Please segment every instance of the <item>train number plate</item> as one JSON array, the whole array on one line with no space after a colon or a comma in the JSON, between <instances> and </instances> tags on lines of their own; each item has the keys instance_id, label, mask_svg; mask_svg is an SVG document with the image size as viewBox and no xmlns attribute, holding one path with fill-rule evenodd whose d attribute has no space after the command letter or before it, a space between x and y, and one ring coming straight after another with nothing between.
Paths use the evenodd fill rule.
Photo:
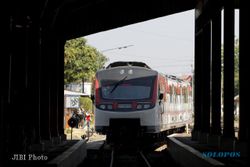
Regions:
<instances>
[{"instance_id":1,"label":"train number plate","mask_svg":"<svg viewBox=\"0 0 250 167\"><path fill-rule=\"evenodd\" d=\"M118 108L127 109L128 108L132 108L132 105L130 104L118 104Z\"/></svg>"}]
</instances>

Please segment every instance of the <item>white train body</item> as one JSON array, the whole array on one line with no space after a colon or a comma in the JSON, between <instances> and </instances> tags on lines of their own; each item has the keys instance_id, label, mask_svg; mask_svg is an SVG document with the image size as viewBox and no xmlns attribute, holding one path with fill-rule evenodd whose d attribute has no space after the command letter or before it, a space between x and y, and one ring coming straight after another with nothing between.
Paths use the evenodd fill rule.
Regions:
<instances>
[{"instance_id":1,"label":"white train body","mask_svg":"<svg viewBox=\"0 0 250 167\"><path fill-rule=\"evenodd\" d=\"M139 66L133 65L129 65L131 62L127 63L128 65L124 65L124 62L118 62L115 66L96 72L95 89L95 130L100 133L107 134L113 130L111 129L118 126L122 126L123 123L131 129L136 127L141 133L154 133L152 134L163 132L175 128L183 127L191 122L192 116L192 96L191 89L192 91L191 83L165 76L151 69L145 65L144 66L139 63Z\"/></svg>"}]
</instances>

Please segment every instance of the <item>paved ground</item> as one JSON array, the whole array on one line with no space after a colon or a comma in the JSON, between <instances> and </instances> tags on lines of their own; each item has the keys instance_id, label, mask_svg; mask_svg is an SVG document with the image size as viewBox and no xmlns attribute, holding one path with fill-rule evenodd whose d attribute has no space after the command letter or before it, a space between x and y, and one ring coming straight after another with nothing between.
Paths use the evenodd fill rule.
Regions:
<instances>
[{"instance_id":1,"label":"paved ground","mask_svg":"<svg viewBox=\"0 0 250 167\"><path fill-rule=\"evenodd\" d=\"M88 137L88 130L87 128L81 129L83 128L77 129L78 128L73 128L72 131L73 129L72 134L72 140L81 140L82 138L82 136ZM92 132L90 129L90 137L88 142L96 141L101 140L105 140L106 138L106 136L104 135L102 135L95 133L92 134ZM71 129L69 129L67 130L65 130L65 134L67 135L67 140L71 140Z\"/></svg>"}]
</instances>

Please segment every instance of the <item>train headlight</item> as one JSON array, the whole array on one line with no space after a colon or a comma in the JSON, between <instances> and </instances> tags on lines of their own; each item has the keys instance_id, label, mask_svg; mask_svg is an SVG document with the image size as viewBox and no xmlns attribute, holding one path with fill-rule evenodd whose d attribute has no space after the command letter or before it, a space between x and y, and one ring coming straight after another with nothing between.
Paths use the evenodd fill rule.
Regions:
<instances>
[{"instance_id":1,"label":"train headlight","mask_svg":"<svg viewBox=\"0 0 250 167\"><path fill-rule=\"evenodd\" d=\"M131 68L129 71L128 69L128 74L132 75L133 74L133 70Z\"/></svg>"},{"instance_id":2,"label":"train headlight","mask_svg":"<svg viewBox=\"0 0 250 167\"><path fill-rule=\"evenodd\" d=\"M150 108L150 104L145 104L144 103L143 108L146 109Z\"/></svg>"},{"instance_id":3,"label":"train headlight","mask_svg":"<svg viewBox=\"0 0 250 167\"><path fill-rule=\"evenodd\" d=\"M123 69L119 71L121 72L120 73L121 75L124 74L125 70Z\"/></svg>"},{"instance_id":4,"label":"train headlight","mask_svg":"<svg viewBox=\"0 0 250 167\"><path fill-rule=\"evenodd\" d=\"M150 103L140 103L138 104L137 104L136 108L137 110L148 109L152 107Z\"/></svg>"},{"instance_id":5,"label":"train headlight","mask_svg":"<svg viewBox=\"0 0 250 167\"><path fill-rule=\"evenodd\" d=\"M102 104L99 106L99 107L104 110L105 108L106 110L106 105Z\"/></svg>"}]
</instances>

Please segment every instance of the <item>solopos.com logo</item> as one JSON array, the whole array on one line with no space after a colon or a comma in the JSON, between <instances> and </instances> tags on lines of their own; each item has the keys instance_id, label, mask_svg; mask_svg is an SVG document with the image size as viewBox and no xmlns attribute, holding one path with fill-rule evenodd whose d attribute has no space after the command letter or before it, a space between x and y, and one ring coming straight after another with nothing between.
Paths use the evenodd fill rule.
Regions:
<instances>
[{"instance_id":1,"label":"solopos.com logo","mask_svg":"<svg viewBox=\"0 0 250 167\"><path fill-rule=\"evenodd\" d=\"M204 157L217 158L229 158L227 157L234 158L239 158L240 156L240 152L234 152L236 151L229 152L225 151L224 153L223 151L217 152L210 151L206 152L202 152L202 154Z\"/></svg>"}]
</instances>

